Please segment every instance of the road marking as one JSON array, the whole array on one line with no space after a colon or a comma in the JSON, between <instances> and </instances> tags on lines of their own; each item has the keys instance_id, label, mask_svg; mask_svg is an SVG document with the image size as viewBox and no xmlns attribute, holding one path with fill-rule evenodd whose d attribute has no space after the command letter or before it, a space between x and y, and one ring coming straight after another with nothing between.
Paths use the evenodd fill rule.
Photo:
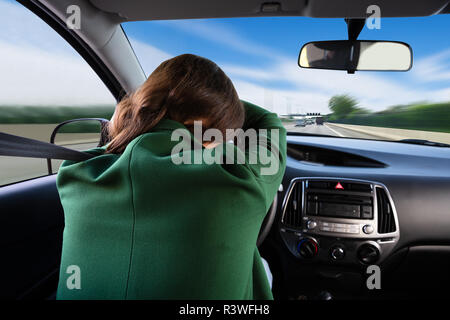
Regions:
<instances>
[{"instance_id":1,"label":"road marking","mask_svg":"<svg viewBox=\"0 0 450 320\"><path fill-rule=\"evenodd\" d=\"M326 124L324 124L326 127L336 134L341 137L346 137L337 131L333 129Z\"/></svg>"}]
</instances>

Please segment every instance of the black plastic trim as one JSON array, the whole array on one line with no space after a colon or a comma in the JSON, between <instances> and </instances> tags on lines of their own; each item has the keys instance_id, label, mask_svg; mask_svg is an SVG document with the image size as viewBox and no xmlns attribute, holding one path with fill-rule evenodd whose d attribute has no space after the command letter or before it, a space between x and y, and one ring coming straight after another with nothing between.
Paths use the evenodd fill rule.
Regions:
<instances>
[{"instance_id":1,"label":"black plastic trim","mask_svg":"<svg viewBox=\"0 0 450 320\"><path fill-rule=\"evenodd\" d=\"M320 165L342 167L369 168L387 168L386 164L381 162L364 156L342 151L314 146L301 145L296 143L288 142L287 145L287 155L292 158L298 161L306 161ZM313 158L309 159L305 158L305 153L308 153Z\"/></svg>"}]
</instances>

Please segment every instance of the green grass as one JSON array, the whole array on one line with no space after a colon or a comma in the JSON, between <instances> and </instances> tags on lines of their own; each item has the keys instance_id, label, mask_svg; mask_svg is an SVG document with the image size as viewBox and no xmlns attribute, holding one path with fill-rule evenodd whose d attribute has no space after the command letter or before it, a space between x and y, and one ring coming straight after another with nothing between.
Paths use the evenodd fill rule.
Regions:
<instances>
[{"instance_id":1,"label":"green grass","mask_svg":"<svg viewBox=\"0 0 450 320\"><path fill-rule=\"evenodd\" d=\"M69 123L61 127L58 131L58 133L97 133L101 132L101 126L100 122L94 121L83 121L81 122L77 122Z\"/></svg>"},{"instance_id":2,"label":"green grass","mask_svg":"<svg viewBox=\"0 0 450 320\"><path fill-rule=\"evenodd\" d=\"M382 127L405 129L430 131L450 133L450 102L448 103L426 104L420 104L394 107L378 112L374 113L358 114L350 115L344 118L331 120L330 122L359 125Z\"/></svg>"},{"instance_id":3,"label":"green grass","mask_svg":"<svg viewBox=\"0 0 450 320\"><path fill-rule=\"evenodd\" d=\"M89 106L0 106L0 124L54 124L62 122L66 120L77 118L85 118L90 117L110 119L114 111L115 105L93 105Z\"/></svg>"}]
</instances>

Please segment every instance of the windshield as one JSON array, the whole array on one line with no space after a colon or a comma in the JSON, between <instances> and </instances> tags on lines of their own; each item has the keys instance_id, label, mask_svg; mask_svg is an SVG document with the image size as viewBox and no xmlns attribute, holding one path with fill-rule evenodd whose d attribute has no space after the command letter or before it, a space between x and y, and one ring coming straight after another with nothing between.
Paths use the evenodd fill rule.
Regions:
<instances>
[{"instance_id":1,"label":"windshield","mask_svg":"<svg viewBox=\"0 0 450 320\"><path fill-rule=\"evenodd\" d=\"M131 22L122 25L147 76L164 60L183 53L193 53L213 60L227 73L234 83L240 98L264 107L278 114L289 132L356 138L388 140L426 140L450 144L450 43L448 36L450 20L447 15L419 18L383 18L378 29L365 26L358 39L371 40L393 40L407 42L412 48L414 57L413 68L408 72L358 72L351 74L341 71L302 69L297 66L299 50L305 42L321 40L347 39L347 28L343 19L320 19L287 17L279 18L245 18Z\"/></svg>"}]
</instances>

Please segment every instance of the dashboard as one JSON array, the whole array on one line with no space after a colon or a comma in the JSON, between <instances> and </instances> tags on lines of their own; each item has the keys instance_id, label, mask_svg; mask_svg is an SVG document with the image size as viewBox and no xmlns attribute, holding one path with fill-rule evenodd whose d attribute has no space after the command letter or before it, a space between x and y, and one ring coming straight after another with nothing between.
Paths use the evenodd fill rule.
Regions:
<instances>
[{"instance_id":1,"label":"dashboard","mask_svg":"<svg viewBox=\"0 0 450 320\"><path fill-rule=\"evenodd\" d=\"M398 241L400 235L397 214L387 187L379 183L361 180L338 178L315 178L294 178L291 182L285 196L280 230L283 241L294 256L307 259L316 258L324 262L331 261L335 263L358 263L370 265L382 261L392 250Z\"/></svg>"},{"instance_id":2,"label":"dashboard","mask_svg":"<svg viewBox=\"0 0 450 320\"><path fill-rule=\"evenodd\" d=\"M274 238L277 245L282 247L277 267L283 276L277 282L288 295L289 299L326 293L333 297L361 291L367 277L367 266L378 265L385 276L384 283L386 288L402 289L408 294L411 288L404 284L412 274L418 277L413 288L419 290L430 285L442 286L443 281L450 284L450 276L446 268L450 267L450 148L424 146L384 141L288 135L288 151L287 166L279 198L278 216ZM439 266L435 261L438 256Z\"/></svg>"}]
</instances>

